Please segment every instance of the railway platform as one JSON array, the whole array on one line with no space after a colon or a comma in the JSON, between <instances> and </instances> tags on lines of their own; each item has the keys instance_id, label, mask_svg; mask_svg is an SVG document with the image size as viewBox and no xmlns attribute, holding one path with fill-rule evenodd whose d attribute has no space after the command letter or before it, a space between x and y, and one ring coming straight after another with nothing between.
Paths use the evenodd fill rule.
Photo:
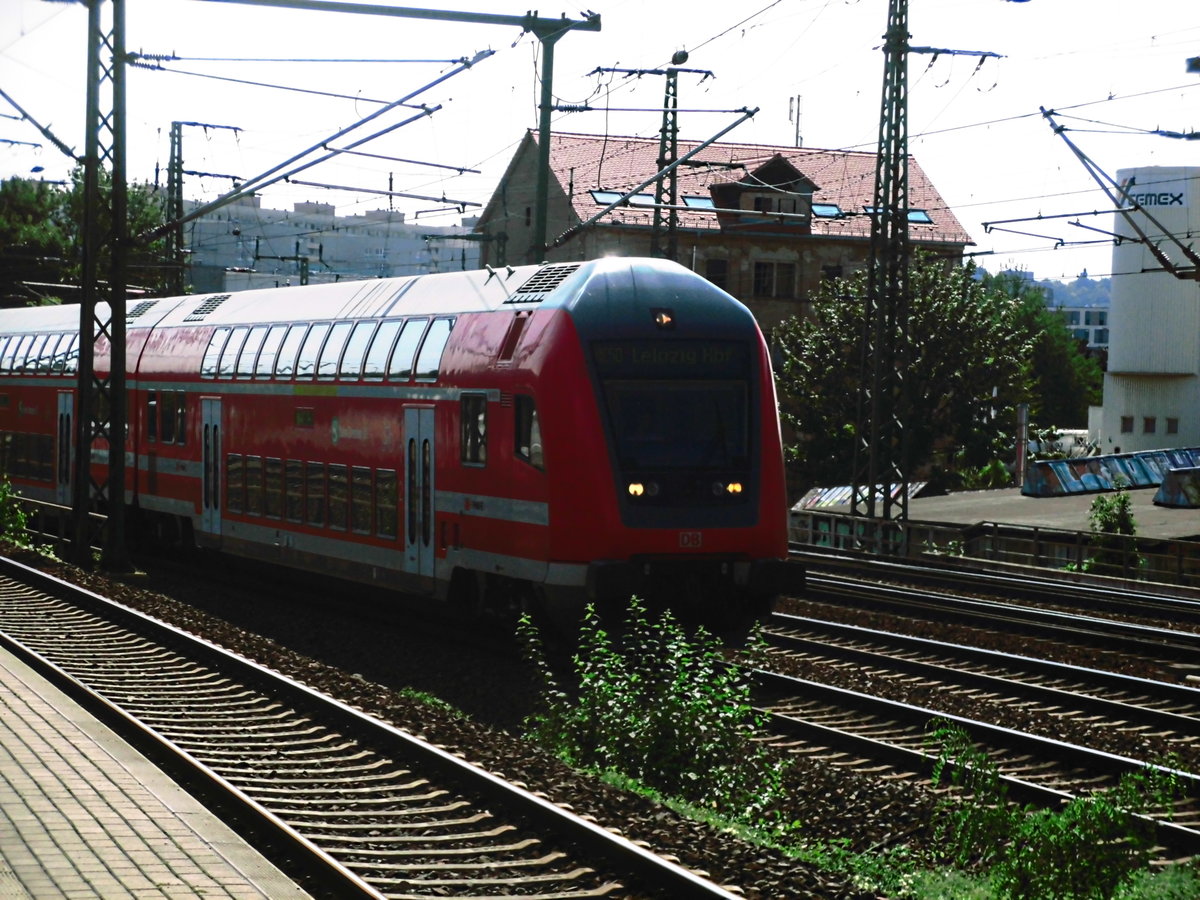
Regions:
<instances>
[{"instance_id":1,"label":"railway platform","mask_svg":"<svg viewBox=\"0 0 1200 900\"><path fill-rule=\"evenodd\" d=\"M311 896L125 741L5 648L0 648L0 896L3 900L191 898L253 900L301 900Z\"/></svg>"}]
</instances>

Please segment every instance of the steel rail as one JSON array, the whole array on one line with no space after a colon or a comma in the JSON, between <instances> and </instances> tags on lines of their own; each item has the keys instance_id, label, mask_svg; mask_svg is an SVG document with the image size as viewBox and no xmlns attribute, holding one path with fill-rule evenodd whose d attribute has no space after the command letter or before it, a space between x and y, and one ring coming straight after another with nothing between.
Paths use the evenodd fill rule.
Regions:
<instances>
[{"instance_id":1,"label":"steel rail","mask_svg":"<svg viewBox=\"0 0 1200 900\"><path fill-rule=\"evenodd\" d=\"M130 609L94 593L8 559L0 559L0 574L49 594L92 609L151 640L186 649L188 657L263 691L268 690L281 702L318 719L333 730L366 742L382 756L414 760L426 771L452 782L466 795L477 797L551 834L627 876L638 878L673 896L733 900L735 895L705 878L531 792L423 740L183 630ZM137 735L152 736L156 757L194 769L194 759L142 723L135 724ZM137 721L114 704L78 686L69 675L68 689L76 691L102 715L119 722ZM260 805L211 771L201 771L198 777L220 789L230 788L228 801L246 804L251 811ZM274 825L274 815L261 808L253 814L265 825ZM40 665L40 654L19 653ZM360 896L386 896L374 891ZM331 872L342 864L332 860ZM61 672L55 667L51 670L57 679Z\"/></svg>"}]
</instances>

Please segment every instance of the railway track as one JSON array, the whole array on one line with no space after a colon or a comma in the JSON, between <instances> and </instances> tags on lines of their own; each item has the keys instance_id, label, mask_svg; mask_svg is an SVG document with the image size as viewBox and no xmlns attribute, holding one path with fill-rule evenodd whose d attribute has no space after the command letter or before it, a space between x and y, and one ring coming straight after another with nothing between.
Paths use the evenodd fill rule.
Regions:
<instances>
[{"instance_id":1,"label":"railway track","mask_svg":"<svg viewBox=\"0 0 1200 900\"><path fill-rule=\"evenodd\" d=\"M792 754L885 779L928 779L938 751L928 745L932 726L941 720L960 728L985 751L996 765L1012 799L1054 808L1076 796L1114 786L1122 775L1148 766L1141 761L932 709L764 670L753 671L759 703L769 715L768 727L775 735L771 742ZM1158 810L1153 813L1159 840L1168 854L1191 857L1200 851L1200 776L1176 771L1183 793L1171 810Z\"/></svg>"},{"instance_id":2,"label":"railway track","mask_svg":"<svg viewBox=\"0 0 1200 900\"><path fill-rule=\"evenodd\" d=\"M242 830L330 896L407 897L733 897L709 880L456 756L188 634L36 572L9 564L0 575L0 632L6 645L39 667L118 728L210 804L238 822Z\"/></svg>"}]
</instances>

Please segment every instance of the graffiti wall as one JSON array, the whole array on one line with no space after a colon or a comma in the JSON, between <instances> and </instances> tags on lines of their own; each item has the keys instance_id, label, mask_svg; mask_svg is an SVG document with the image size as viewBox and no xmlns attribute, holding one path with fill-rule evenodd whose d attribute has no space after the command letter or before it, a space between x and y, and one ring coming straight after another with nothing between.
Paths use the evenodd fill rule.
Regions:
<instances>
[{"instance_id":1,"label":"graffiti wall","mask_svg":"<svg viewBox=\"0 0 1200 900\"><path fill-rule=\"evenodd\" d=\"M1168 471L1153 500L1156 505L1186 508L1200 508L1200 468L1177 468Z\"/></svg>"},{"instance_id":2,"label":"graffiti wall","mask_svg":"<svg viewBox=\"0 0 1200 900\"><path fill-rule=\"evenodd\" d=\"M1022 491L1025 496L1046 497L1114 490L1119 487L1153 487L1161 485L1172 470L1200 469L1200 448L1183 448L1071 459L1033 461L1028 464Z\"/></svg>"}]
</instances>

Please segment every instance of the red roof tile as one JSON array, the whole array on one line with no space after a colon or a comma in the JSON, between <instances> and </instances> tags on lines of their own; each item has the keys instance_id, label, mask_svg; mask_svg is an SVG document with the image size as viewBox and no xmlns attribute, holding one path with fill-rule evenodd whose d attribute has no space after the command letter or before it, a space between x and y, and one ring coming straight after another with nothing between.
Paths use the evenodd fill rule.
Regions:
<instances>
[{"instance_id":1,"label":"red roof tile","mask_svg":"<svg viewBox=\"0 0 1200 900\"><path fill-rule=\"evenodd\" d=\"M708 198L711 184L740 181L779 154L816 186L813 204L836 204L847 216L843 218L812 218L812 234L864 237L870 234L870 219L862 212L873 204L876 153L714 142L677 169L677 188L680 205L689 196ZM607 205L592 198L591 190L629 191L658 172L659 139L562 133L551 134L550 166L554 177L572 200L574 210L580 221L587 221ZM972 243L969 236L940 196L915 159L909 157L909 208L926 210L934 224L910 224L911 238L920 242ZM650 226L654 211L622 205L605 216L609 221ZM716 216L712 211L679 210L678 226L686 228L718 228ZM677 155L682 157L703 142L678 140ZM654 184L642 190L653 197Z\"/></svg>"}]
</instances>

